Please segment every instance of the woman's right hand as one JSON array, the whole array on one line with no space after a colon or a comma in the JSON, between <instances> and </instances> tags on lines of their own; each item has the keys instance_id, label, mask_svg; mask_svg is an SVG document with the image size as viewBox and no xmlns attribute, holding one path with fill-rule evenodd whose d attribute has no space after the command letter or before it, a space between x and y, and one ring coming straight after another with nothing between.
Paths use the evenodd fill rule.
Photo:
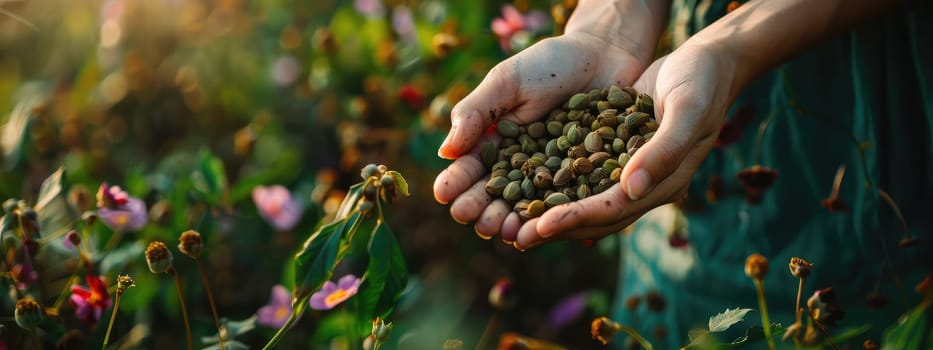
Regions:
<instances>
[{"instance_id":1,"label":"woman's right hand","mask_svg":"<svg viewBox=\"0 0 933 350\"><path fill-rule=\"evenodd\" d=\"M435 198L441 203L452 203L450 211L453 218L460 223L476 222L475 231L484 238L503 233L503 240L514 241L521 222L510 206L502 199L493 200L485 191L484 185L488 175L477 154L485 129L502 118L525 124L544 118L548 112L574 93L612 85L627 86L632 84L649 65L654 52L661 25L666 17L667 10L656 3L647 4L633 0L613 1L581 1L567 25L566 34L543 40L495 66L475 89L452 109L452 128L439 150L439 156L455 161L437 176L434 185Z\"/></svg>"}]
</instances>

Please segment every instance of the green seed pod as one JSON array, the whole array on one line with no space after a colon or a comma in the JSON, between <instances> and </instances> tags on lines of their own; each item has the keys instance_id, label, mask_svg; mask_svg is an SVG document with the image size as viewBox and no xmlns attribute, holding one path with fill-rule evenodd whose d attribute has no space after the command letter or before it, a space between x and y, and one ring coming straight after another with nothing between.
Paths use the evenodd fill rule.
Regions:
<instances>
[{"instance_id":1,"label":"green seed pod","mask_svg":"<svg viewBox=\"0 0 933 350\"><path fill-rule=\"evenodd\" d=\"M577 145L584 141L584 134L582 134L580 128L576 125L572 125L567 133L567 138L569 142L573 145Z\"/></svg>"},{"instance_id":2,"label":"green seed pod","mask_svg":"<svg viewBox=\"0 0 933 350\"><path fill-rule=\"evenodd\" d=\"M622 169L623 168L616 167L611 171L609 179L614 183L618 183L620 180Z\"/></svg>"},{"instance_id":3,"label":"green seed pod","mask_svg":"<svg viewBox=\"0 0 933 350\"><path fill-rule=\"evenodd\" d=\"M508 148L509 147L514 145L518 145L517 139L513 138L502 138L499 145L500 149Z\"/></svg>"},{"instance_id":4,"label":"green seed pod","mask_svg":"<svg viewBox=\"0 0 933 350\"><path fill-rule=\"evenodd\" d=\"M598 128L595 132L604 140L611 140L615 138L616 137L616 133L614 128L609 126L605 126Z\"/></svg>"},{"instance_id":5,"label":"green seed pod","mask_svg":"<svg viewBox=\"0 0 933 350\"><path fill-rule=\"evenodd\" d=\"M536 189L532 180L526 177L521 183L521 187L522 197L529 200L534 198Z\"/></svg>"},{"instance_id":6,"label":"green seed pod","mask_svg":"<svg viewBox=\"0 0 933 350\"><path fill-rule=\"evenodd\" d=\"M637 127L642 125L648 122L650 118L649 114L642 112L634 112L627 115L626 118L625 123L631 127Z\"/></svg>"},{"instance_id":7,"label":"green seed pod","mask_svg":"<svg viewBox=\"0 0 933 350\"><path fill-rule=\"evenodd\" d=\"M564 123L562 130L562 135L566 135L569 133L569 129L573 126L579 126L581 122L577 121L569 121L571 122Z\"/></svg>"},{"instance_id":8,"label":"green seed pod","mask_svg":"<svg viewBox=\"0 0 933 350\"><path fill-rule=\"evenodd\" d=\"M586 126L590 126L596 120L595 116L589 113L586 113L581 117L580 121L581 125Z\"/></svg>"},{"instance_id":9,"label":"green seed pod","mask_svg":"<svg viewBox=\"0 0 933 350\"><path fill-rule=\"evenodd\" d=\"M620 168L618 160L610 158L610 159L605 160L605 161L602 165L603 170L610 173L615 169Z\"/></svg>"},{"instance_id":10,"label":"green seed pod","mask_svg":"<svg viewBox=\"0 0 933 350\"><path fill-rule=\"evenodd\" d=\"M602 126L599 122L598 120L595 120L591 123L590 128L591 130L595 130L601 127Z\"/></svg>"},{"instance_id":11,"label":"green seed pod","mask_svg":"<svg viewBox=\"0 0 933 350\"><path fill-rule=\"evenodd\" d=\"M568 121L568 113L564 111L559 110L555 111L558 113L554 114L553 121L558 121L556 122L564 123Z\"/></svg>"},{"instance_id":12,"label":"green seed pod","mask_svg":"<svg viewBox=\"0 0 933 350\"><path fill-rule=\"evenodd\" d=\"M575 174L588 174L592 172L594 167L592 163L589 159L584 157L579 158L575 159L572 165L572 169Z\"/></svg>"},{"instance_id":13,"label":"green seed pod","mask_svg":"<svg viewBox=\"0 0 933 350\"><path fill-rule=\"evenodd\" d=\"M626 142L619 138L614 138L612 142L611 147L613 153L618 154L624 152L626 149Z\"/></svg>"},{"instance_id":14,"label":"green seed pod","mask_svg":"<svg viewBox=\"0 0 933 350\"><path fill-rule=\"evenodd\" d=\"M582 110L589 107L590 97L588 94L581 93L577 93L570 98L568 102L568 107L573 110Z\"/></svg>"},{"instance_id":15,"label":"green seed pod","mask_svg":"<svg viewBox=\"0 0 933 350\"><path fill-rule=\"evenodd\" d=\"M619 166L620 168L624 168L627 163L631 158L631 155L627 153L623 153L619 155L618 160Z\"/></svg>"},{"instance_id":16,"label":"green seed pod","mask_svg":"<svg viewBox=\"0 0 933 350\"><path fill-rule=\"evenodd\" d=\"M572 145L567 137L568 136L560 136L557 140L557 144L556 142L557 147L560 152L566 152L573 144Z\"/></svg>"},{"instance_id":17,"label":"green seed pod","mask_svg":"<svg viewBox=\"0 0 933 350\"><path fill-rule=\"evenodd\" d=\"M558 137L562 135L563 127L563 123L562 123L558 121L551 121L546 124L546 129L548 134L553 137Z\"/></svg>"},{"instance_id":18,"label":"green seed pod","mask_svg":"<svg viewBox=\"0 0 933 350\"><path fill-rule=\"evenodd\" d=\"M631 135L631 131L629 126L628 125L628 124L623 123L616 127L616 138L620 138L623 142L627 142Z\"/></svg>"},{"instance_id":19,"label":"green seed pod","mask_svg":"<svg viewBox=\"0 0 933 350\"><path fill-rule=\"evenodd\" d=\"M652 117L652 119L645 123L644 127L651 131L655 131L658 130L659 126L659 125Z\"/></svg>"},{"instance_id":20,"label":"green seed pod","mask_svg":"<svg viewBox=\"0 0 933 350\"><path fill-rule=\"evenodd\" d=\"M519 181L524 177L522 171L518 169L513 169L507 174L507 178L511 181Z\"/></svg>"},{"instance_id":21,"label":"green seed pod","mask_svg":"<svg viewBox=\"0 0 933 350\"><path fill-rule=\"evenodd\" d=\"M527 134L531 137L536 139L539 138L544 137L547 132L547 128L543 122L535 122L527 125Z\"/></svg>"},{"instance_id":22,"label":"green seed pod","mask_svg":"<svg viewBox=\"0 0 933 350\"><path fill-rule=\"evenodd\" d=\"M545 161L543 157L531 157L525 162L533 169L540 167L544 165Z\"/></svg>"},{"instance_id":23,"label":"green seed pod","mask_svg":"<svg viewBox=\"0 0 933 350\"><path fill-rule=\"evenodd\" d=\"M545 162L545 167L547 167L549 171L553 172L552 173L557 171L560 167L562 160L562 159L556 156L552 156L554 157L549 157Z\"/></svg>"},{"instance_id":24,"label":"green seed pod","mask_svg":"<svg viewBox=\"0 0 933 350\"><path fill-rule=\"evenodd\" d=\"M633 97L622 89L617 86L613 85L609 89L607 97L608 102L614 107L618 109L623 109L628 107L634 103Z\"/></svg>"},{"instance_id":25,"label":"green seed pod","mask_svg":"<svg viewBox=\"0 0 933 350\"><path fill-rule=\"evenodd\" d=\"M545 203L549 209L550 208L553 207L570 202L570 198L562 192L555 192L545 197Z\"/></svg>"},{"instance_id":26,"label":"green seed pod","mask_svg":"<svg viewBox=\"0 0 933 350\"><path fill-rule=\"evenodd\" d=\"M490 179L487 183L485 188L487 193L494 197L497 197L501 195L504 189L509 183L508 177L497 176Z\"/></svg>"},{"instance_id":27,"label":"green seed pod","mask_svg":"<svg viewBox=\"0 0 933 350\"><path fill-rule=\"evenodd\" d=\"M497 126L497 131L502 137L511 138L518 137L520 131L518 125L510 120L504 119L500 119Z\"/></svg>"},{"instance_id":28,"label":"green seed pod","mask_svg":"<svg viewBox=\"0 0 933 350\"><path fill-rule=\"evenodd\" d=\"M633 103L636 96L638 96L638 92L632 87L630 86L626 86L628 87L622 87L621 89L629 95L633 99Z\"/></svg>"},{"instance_id":29,"label":"green seed pod","mask_svg":"<svg viewBox=\"0 0 933 350\"><path fill-rule=\"evenodd\" d=\"M576 179L576 183L578 186L584 184L588 184L589 182L589 176L585 174L579 174Z\"/></svg>"},{"instance_id":30,"label":"green seed pod","mask_svg":"<svg viewBox=\"0 0 933 350\"><path fill-rule=\"evenodd\" d=\"M627 147L628 153L632 154L632 150L640 147L645 144L643 143L645 142L642 136L640 135L635 135L631 137L627 143Z\"/></svg>"},{"instance_id":31,"label":"green seed pod","mask_svg":"<svg viewBox=\"0 0 933 350\"><path fill-rule=\"evenodd\" d=\"M604 111L599 115L597 116L596 120L601 126L605 126L613 128L618 125L618 119L615 113L616 111L613 109L609 109Z\"/></svg>"},{"instance_id":32,"label":"green seed pod","mask_svg":"<svg viewBox=\"0 0 933 350\"><path fill-rule=\"evenodd\" d=\"M565 195L572 201L577 199L577 189L574 185L573 187L566 187L561 190L561 192Z\"/></svg>"},{"instance_id":33,"label":"green seed pod","mask_svg":"<svg viewBox=\"0 0 933 350\"><path fill-rule=\"evenodd\" d=\"M504 177L508 177L508 175L510 172L509 170L505 169L495 169L497 170L493 170L490 174L490 177L495 177L499 176Z\"/></svg>"},{"instance_id":34,"label":"green seed pod","mask_svg":"<svg viewBox=\"0 0 933 350\"><path fill-rule=\"evenodd\" d=\"M574 158L566 157L561 160L561 168L571 168Z\"/></svg>"},{"instance_id":35,"label":"green seed pod","mask_svg":"<svg viewBox=\"0 0 933 350\"><path fill-rule=\"evenodd\" d=\"M571 110L571 111L567 113L567 117L568 121L579 121L582 117L584 113L584 111L580 110Z\"/></svg>"},{"instance_id":36,"label":"green seed pod","mask_svg":"<svg viewBox=\"0 0 933 350\"><path fill-rule=\"evenodd\" d=\"M557 145L558 139L553 139L549 141L548 142L544 149L544 154L547 156L559 156L561 153Z\"/></svg>"},{"instance_id":37,"label":"green seed pod","mask_svg":"<svg viewBox=\"0 0 933 350\"><path fill-rule=\"evenodd\" d=\"M505 170L507 171L511 169L509 161L500 161L493 164L493 165L491 169L494 171L501 169Z\"/></svg>"},{"instance_id":38,"label":"green seed pod","mask_svg":"<svg viewBox=\"0 0 933 350\"><path fill-rule=\"evenodd\" d=\"M588 155L587 151L583 145L576 145L578 146L573 146L569 149L568 150L568 156L572 158L578 158L585 157Z\"/></svg>"},{"instance_id":39,"label":"green seed pod","mask_svg":"<svg viewBox=\"0 0 933 350\"><path fill-rule=\"evenodd\" d=\"M591 192L590 188L588 184L582 184L577 187L577 198L580 200L584 199L590 196Z\"/></svg>"},{"instance_id":40,"label":"green seed pod","mask_svg":"<svg viewBox=\"0 0 933 350\"><path fill-rule=\"evenodd\" d=\"M598 182L608 177L608 174L605 173L602 169L603 168L594 168L592 172L589 175L589 182L592 186L593 185L600 183Z\"/></svg>"},{"instance_id":41,"label":"green seed pod","mask_svg":"<svg viewBox=\"0 0 933 350\"><path fill-rule=\"evenodd\" d=\"M544 171L546 172L537 172L534 177L534 184L536 188L541 189L546 189L551 187L553 179L551 173Z\"/></svg>"},{"instance_id":42,"label":"green seed pod","mask_svg":"<svg viewBox=\"0 0 933 350\"><path fill-rule=\"evenodd\" d=\"M528 214L532 217L536 217L541 215L546 211L547 207L543 200L532 200L529 204L527 210Z\"/></svg>"},{"instance_id":43,"label":"green seed pod","mask_svg":"<svg viewBox=\"0 0 933 350\"><path fill-rule=\"evenodd\" d=\"M513 211L518 212L522 211L527 210L530 200L526 199L522 199L518 201L513 205Z\"/></svg>"},{"instance_id":44,"label":"green seed pod","mask_svg":"<svg viewBox=\"0 0 933 350\"><path fill-rule=\"evenodd\" d=\"M597 106L597 111L601 113L602 112L605 110L610 109L611 107L610 103L607 101L597 101L596 108Z\"/></svg>"},{"instance_id":45,"label":"green seed pod","mask_svg":"<svg viewBox=\"0 0 933 350\"><path fill-rule=\"evenodd\" d=\"M502 195L504 199L510 202L515 202L521 199L522 195L520 185L522 181L510 181L504 189Z\"/></svg>"},{"instance_id":46,"label":"green seed pod","mask_svg":"<svg viewBox=\"0 0 933 350\"><path fill-rule=\"evenodd\" d=\"M515 154L521 152L522 148L520 145L513 145L506 148L504 148L500 150L501 156L505 159L509 159Z\"/></svg>"},{"instance_id":47,"label":"green seed pod","mask_svg":"<svg viewBox=\"0 0 933 350\"><path fill-rule=\"evenodd\" d=\"M493 165L496 161L499 154L497 146L492 142L487 142L482 145L480 153L482 162L485 167L489 167Z\"/></svg>"},{"instance_id":48,"label":"green seed pod","mask_svg":"<svg viewBox=\"0 0 933 350\"><path fill-rule=\"evenodd\" d=\"M603 148L603 140L597 132L591 132L587 134L587 135L584 141L584 146L585 150L591 153L600 152Z\"/></svg>"},{"instance_id":49,"label":"green seed pod","mask_svg":"<svg viewBox=\"0 0 933 350\"><path fill-rule=\"evenodd\" d=\"M651 97L646 94L639 94L636 99L635 104L639 111L649 114L653 115L654 113L653 101Z\"/></svg>"}]
</instances>

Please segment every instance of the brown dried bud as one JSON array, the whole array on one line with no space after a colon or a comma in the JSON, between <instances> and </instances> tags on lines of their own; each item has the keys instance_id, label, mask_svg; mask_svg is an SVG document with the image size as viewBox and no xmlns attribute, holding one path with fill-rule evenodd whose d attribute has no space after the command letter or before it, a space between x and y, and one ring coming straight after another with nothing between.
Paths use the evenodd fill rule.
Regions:
<instances>
[{"instance_id":1,"label":"brown dried bud","mask_svg":"<svg viewBox=\"0 0 933 350\"><path fill-rule=\"evenodd\" d=\"M797 257L792 257L789 264L789 268L792 275L799 278L807 278L812 268L812 264L805 260Z\"/></svg>"},{"instance_id":2,"label":"brown dried bud","mask_svg":"<svg viewBox=\"0 0 933 350\"><path fill-rule=\"evenodd\" d=\"M595 318L591 323L591 334L592 338L598 341L604 346L608 344L621 329L621 326L617 323L606 317Z\"/></svg>"},{"instance_id":3,"label":"brown dried bud","mask_svg":"<svg viewBox=\"0 0 933 350\"><path fill-rule=\"evenodd\" d=\"M194 259L198 259L201 253L202 249L202 240L199 232L191 230L189 230L182 233L179 238L180 243L178 245L178 249L184 254L189 256Z\"/></svg>"},{"instance_id":4,"label":"brown dried bud","mask_svg":"<svg viewBox=\"0 0 933 350\"><path fill-rule=\"evenodd\" d=\"M745 274L754 279L762 280L766 276L769 271L769 264L767 259L762 254L756 253L749 256L746 261L745 268Z\"/></svg>"},{"instance_id":5,"label":"brown dried bud","mask_svg":"<svg viewBox=\"0 0 933 350\"><path fill-rule=\"evenodd\" d=\"M135 281L128 275L118 275L117 282L118 282L117 289L117 293L123 293L127 289L131 287L135 287Z\"/></svg>"},{"instance_id":6,"label":"brown dried bud","mask_svg":"<svg viewBox=\"0 0 933 350\"><path fill-rule=\"evenodd\" d=\"M31 298L27 297L16 301L14 317L16 323L22 328L28 330L33 330L41 322L43 315L43 311L41 306L34 300Z\"/></svg>"},{"instance_id":7,"label":"brown dried bud","mask_svg":"<svg viewBox=\"0 0 933 350\"><path fill-rule=\"evenodd\" d=\"M164 273L168 271L172 268L173 259L173 255L164 243L159 241L154 241L149 243L145 252L147 263L149 268L152 273Z\"/></svg>"}]
</instances>

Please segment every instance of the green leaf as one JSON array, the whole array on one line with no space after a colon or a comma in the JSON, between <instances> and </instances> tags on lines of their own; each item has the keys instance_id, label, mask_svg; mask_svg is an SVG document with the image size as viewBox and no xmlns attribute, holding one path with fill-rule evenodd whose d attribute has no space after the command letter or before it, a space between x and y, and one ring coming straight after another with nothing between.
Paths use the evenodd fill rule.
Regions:
<instances>
[{"instance_id":1,"label":"green leaf","mask_svg":"<svg viewBox=\"0 0 933 350\"><path fill-rule=\"evenodd\" d=\"M388 226L383 225L385 234L383 238L388 246L384 248L390 253L386 262L382 262L388 266L388 273L385 279L383 291L374 311L374 316L379 316L387 319L407 285L408 279L408 272L404 257L397 241Z\"/></svg>"},{"instance_id":2,"label":"green leaf","mask_svg":"<svg viewBox=\"0 0 933 350\"><path fill-rule=\"evenodd\" d=\"M388 171L389 174L394 177L396 182L397 188L400 193L405 196L410 196L408 184L404 178L399 172L395 171Z\"/></svg>"},{"instance_id":3,"label":"green leaf","mask_svg":"<svg viewBox=\"0 0 933 350\"><path fill-rule=\"evenodd\" d=\"M310 236L301 250L294 256L295 266L295 287L293 293L295 299L293 303L306 298L331 277L334 267L338 261L338 257L343 237L350 226L358 220L361 214L357 213L347 219L335 221L321 228Z\"/></svg>"},{"instance_id":4,"label":"green leaf","mask_svg":"<svg viewBox=\"0 0 933 350\"><path fill-rule=\"evenodd\" d=\"M65 176L65 172L64 168L60 168L44 180L40 188L38 199L34 207L36 211L40 211L60 194L62 190L62 186Z\"/></svg>"},{"instance_id":5,"label":"green leaf","mask_svg":"<svg viewBox=\"0 0 933 350\"><path fill-rule=\"evenodd\" d=\"M217 204L226 192L227 186L227 180L222 161L207 151L202 151L199 157L198 168L192 175L192 179L195 189L203 195L207 201L213 204Z\"/></svg>"},{"instance_id":6,"label":"green leaf","mask_svg":"<svg viewBox=\"0 0 933 350\"><path fill-rule=\"evenodd\" d=\"M347 194L341 204L337 211L335 216L335 220L340 220L346 218L352 210L356 208L358 201L362 194L363 183L359 183L350 187Z\"/></svg>"},{"instance_id":7,"label":"green leaf","mask_svg":"<svg viewBox=\"0 0 933 350\"><path fill-rule=\"evenodd\" d=\"M888 329L884 332L882 345L884 349L892 349L905 350L920 349L923 339L927 337L926 314L926 307L917 307L906 314L902 316L897 324Z\"/></svg>"},{"instance_id":8,"label":"green leaf","mask_svg":"<svg viewBox=\"0 0 933 350\"><path fill-rule=\"evenodd\" d=\"M390 267L388 263L390 258L389 246L390 242L387 238L393 238L386 225L379 223L371 234L368 248L369 254L369 258L367 270L364 275L363 282L356 298L358 305L358 320L371 320L385 286Z\"/></svg>"},{"instance_id":9,"label":"green leaf","mask_svg":"<svg viewBox=\"0 0 933 350\"><path fill-rule=\"evenodd\" d=\"M3 152L3 162L4 166L7 170L11 169L17 165L21 159L22 155L22 151L28 138L29 133L28 129L33 119L33 108L41 102L42 98L39 94L27 96L16 104L7 122L0 131L0 148Z\"/></svg>"},{"instance_id":10,"label":"green leaf","mask_svg":"<svg viewBox=\"0 0 933 350\"><path fill-rule=\"evenodd\" d=\"M709 332L721 332L726 330L733 325L744 320L745 315L753 309L744 309L737 308L733 309L727 309L723 312L711 317L708 322Z\"/></svg>"}]
</instances>

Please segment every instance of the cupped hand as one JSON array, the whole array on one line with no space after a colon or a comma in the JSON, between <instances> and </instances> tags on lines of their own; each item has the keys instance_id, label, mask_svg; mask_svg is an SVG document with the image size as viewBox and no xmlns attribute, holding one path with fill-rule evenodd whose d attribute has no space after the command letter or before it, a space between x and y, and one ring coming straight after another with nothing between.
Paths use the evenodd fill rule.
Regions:
<instances>
[{"instance_id":1,"label":"cupped hand","mask_svg":"<svg viewBox=\"0 0 933 350\"><path fill-rule=\"evenodd\" d=\"M653 96L655 111L660 127L650 141L640 148L624 168L619 183L598 195L552 208L539 217L525 222L515 234L516 246L522 248L532 247L549 241L565 239L598 239L625 228L651 209L680 199L686 195L691 178L714 144L728 108L738 89L735 85L735 65L730 55L716 45L687 43L670 54L655 61L634 84L635 89ZM508 237L513 233L503 228L503 236Z\"/></svg>"},{"instance_id":2,"label":"cupped hand","mask_svg":"<svg viewBox=\"0 0 933 350\"><path fill-rule=\"evenodd\" d=\"M510 206L502 199L493 200L485 191L484 185L488 177L488 171L479 159L478 150L487 128L502 118L523 124L546 118L548 112L576 92L613 85L628 86L647 68L647 63L637 59L646 55L610 43L591 33L577 31L560 36L543 40L495 66L487 75L477 88L454 107L451 114L452 126L438 153L443 158L456 160L436 177L434 191L436 201L444 204L452 202L450 213L457 222L466 223L476 221L475 230L481 237L488 238L503 232L510 234L502 238L513 242L521 222ZM495 141L497 135L487 136Z\"/></svg>"}]
</instances>

